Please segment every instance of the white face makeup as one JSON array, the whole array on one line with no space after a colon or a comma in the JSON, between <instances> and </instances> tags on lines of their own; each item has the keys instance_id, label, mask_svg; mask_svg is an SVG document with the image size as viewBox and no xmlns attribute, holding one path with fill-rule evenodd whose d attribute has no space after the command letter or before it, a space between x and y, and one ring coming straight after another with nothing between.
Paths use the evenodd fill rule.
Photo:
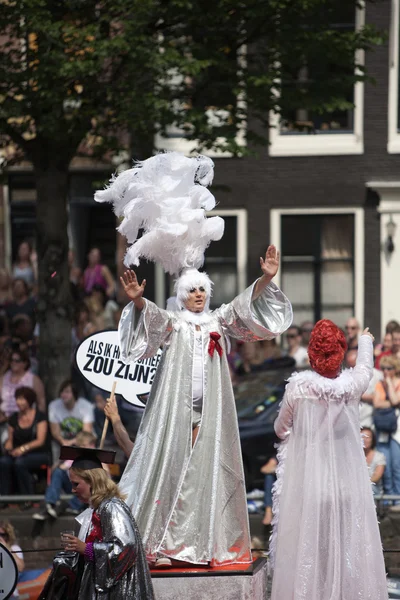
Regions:
<instances>
[{"instance_id":1,"label":"white face makeup","mask_svg":"<svg viewBox=\"0 0 400 600\"><path fill-rule=\"evenodd\" d=\"M201 287L190 289L188 297L185 302L185 308L191 312L198 313L203 311L205 306L206 300L206 292L203 286L199 286Z\"/></svg>"}]
</instances>

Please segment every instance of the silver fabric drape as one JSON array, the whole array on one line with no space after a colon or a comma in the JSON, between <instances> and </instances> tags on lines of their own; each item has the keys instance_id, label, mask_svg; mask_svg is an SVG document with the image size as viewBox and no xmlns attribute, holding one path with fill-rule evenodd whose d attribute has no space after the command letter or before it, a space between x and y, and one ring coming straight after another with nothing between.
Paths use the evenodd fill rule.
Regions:
<instances>
[{"instance_id":1,"label":"silver fabric drape","mask_svg":"<svg viewBox=\"0 0 400 600\"><path fill-rule=\"evenodd\" d=\"M86 561L76 553L60 552L53 561L53 570L38 600L127 600L155 600L150 574L138 529L126 504L117 498L103 500L97 509L100 519L103 542L95 542L93 546L95 561ZM85 540L89 531L92 511L88 509L78 521L82 524L78 538Z\"/></svg>"},{"instance_id":2,"label":"silver fabric drape","mask_svg":"<svg viewBox=\"0 0 400 600\"><path fill-rule=\"evenodd\" d=\"M127 497L142 536L147 556L153 560L158 552L172 558L198 564L210 563L214 565L250 562L251 558L246 496L236 412L226 353L226 336L248 341L273 338L287 329L293 319L289 299L271 282L256 300L252 302L253 285L229 303L210 313L210 321L201 324L204 364L203 411L199 434L192 450L191 443L193 349L195 325L181 318L178 312L167 312L146 300L144 309L138 314L131 303L125 309L121 317L119 329L122 358L126 361L153 356L162 344L164 349L132 453L120 482L120 488ZM222 358L215 352L212 358L208 352L211 331L221 334Z\"/></svg>"}]
</instances>

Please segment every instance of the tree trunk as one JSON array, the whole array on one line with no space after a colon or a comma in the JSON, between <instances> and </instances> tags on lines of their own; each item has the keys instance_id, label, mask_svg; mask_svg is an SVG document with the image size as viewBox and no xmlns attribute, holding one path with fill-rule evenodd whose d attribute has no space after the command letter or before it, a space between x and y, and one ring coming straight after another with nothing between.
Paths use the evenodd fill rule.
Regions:
<instances>
[{"instance_id":1,"label":"tree trunk","mask_svg":"<svg viewBox=\"0 0 400 600\"><path fill-rule=\"evenodd\" d=\"M37 243L39 278L39 296L37 313L40 330L39 345L40 375L45 385L47 403L57 397L61 382L71 376L71 327L73 310L69 279L68 252L69 247L67 230L68 220L67 204L68 184L68 162L60 163L55 156L53 164L51 160L45 165L34 165L37 193Z\"/></svg>"}]
</instances>

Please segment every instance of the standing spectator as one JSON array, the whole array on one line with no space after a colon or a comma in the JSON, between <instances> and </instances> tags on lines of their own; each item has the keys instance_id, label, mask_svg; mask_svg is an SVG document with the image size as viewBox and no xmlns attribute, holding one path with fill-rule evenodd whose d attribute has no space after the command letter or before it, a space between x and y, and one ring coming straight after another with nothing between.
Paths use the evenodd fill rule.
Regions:
<instances>
[{"instance_id":1,"label":"standing spectator","mask_svg":"<svg viewBox=\"0 0 400 600\"><path fill-rule=\"evenodd\" d=\"M93 433L94 414L93 410L93 406L88 400L78 397L77 389L71 380L67 380L60 386L60 398L53 400L49 405L49 421L51 434L57 445L53 447L53 455L58 456L60 446L71 445L76 445L76 437L79 432L84 431Z\"/></svg>"},{"instance_id":2,"label":"standing spectator","mask_svg":"<svg viewBox=\"0 0 400 600\"><path fill-rule=\"evenodd\" d=\"M358 321L355 317L352 317L347 320L346 326L345 324L346 336L347 346L349 350L358 348L358 342L360 334L360 325Z\"/></svg>"},{"instance_id":3,"label":"standing spectator","mask_svg":"<svg viewBox=\"0 0 400 600\"><path fill-rule=\"evenodd\" d=\"M382 343L376 345L374 350L375 364L375 368L379 368L381 358L392 354L392 348L393 342L392 333L387 332L384 337Z\"/></svg>"},{"instance_id":4,"label":"standing spectator","mask_svg":"<svg viewBox=\"0 0 400 600\"><path fill-rule=\"evenodd\" d=\"M399 325L392 330L392 344L391 353L399 359L400 359L400 325Z\"/></svg>"},{"instance_id":5,"label":"standing spectator","mask_svg":"<svg viewBox=\"0 0 400 600\"><path fill-rule=\"evenodd\" d=\"M13 271L12 273L13 279L23 279L31 289L37 281L37 257L30 244L28 241L23 241L18 247L16 260L13 266Z\"/></svg>"},{"instance_id":6,"label":"standing spectator","mask_svg":"<svg viewBox=\"0 0 400 600\"><path fill-rule=\"evenodd\" d=\"M301 344L307 349L309 344L311 333L314 327L314 325L313 321L305 320L307 321L302 322L300 326L301 336L302 339Z\"/></svg>"},{"instance_id":7,"label":"standing spectator","mask_svg":"<svg viewBox=\"0 0 400 600\"><path fill-rule=\"evenodd\" d=\"M25 565L22 550L17 543L15 531L13 525L7 520L0 520L0 541L12 554L14 558L19 574L24 571ZM11 597L11 600L20 597L16 589Z\"/></svg>"},{"instance_id":8,"label":"standing spectator","mask_svg":"<svg viewBox=\"0 0 400 600\"><path fill-rule=\"evenodd\" d=\"M390 320L386 325L385 329L385 333L393 333L393 330L400 326L400 323L396 320Z\"/></svg>"},{"instance_id":9,"label":"standing spectator","mask_svg":"<svg viewBox=\"0 0 400 600\"><path fill-rule=\"evenodd\" d=\"M362 427L361 432L363 440L364 452L368 468L370 479L373 484L373 494L379 494L383 492L382 477L383 477L386 463L386 459L384 454L376 449L376 437L374 431L368 427Z\"/></svg>"},{"instance_id":10,"label":"standing spectator","mask_svg":"<svg viewBox=\"0 0 400 600\"><path fill-rule=\"evenodd\" d=\"M37 408L44 413L46 406L44 386L40 378L31 372L30 367L30 361L28 353L21 348L18 347L12 350L10 361L10 368L0 379L0 410L8 417L17 410L15 391L20 387L28 387L34 389L37 399Z\"/></svg>"},{"instance_id":11,"label":"standing spectator","mask_svg":"<svg viewBox=\"0 0 400 600\"><path fill-rule=\"evenodd\" d=\"M108 297L112 297L115 293L115 282L109 268L105 265L101 265L101 251L97 248L92 248L88 255L88 265L83 274L83 280L84 290L86 294L90 294L95 285L100 285L105 291Z\"/></svg>"},{"instance_id":12,"label":"standing spectator","mask_svg":"<svg viewBox=\"0 0 400 600\"><path fill-rule=\"evenodd\" d=\"M306 349L301 344L302 340L300 328L295 325L291 325L288 329L285 335L286 337L288 348L287 354L294 359L296 363L296 367L299 368L307 367L309 364L308 354Z\"/></svg>"},{"instance_id":13,"label":"standing spectator","mask_svg":"<svg viewBox=\"0 0 400 600\"><path fill-rule=\"evenodd\" d=\"M361 400L359 404L360 418L360 427L373 428L373 401L376 384L384 379L381 371L373 367L373 374L367 389L361 397ZM356 365L358 351L354 349L346 351L345 362L345 366L348 368L354 368Z\"/></svg>"},{"instance_id":14,"label":"standing spectator","mask_svg":"<svg viewBox=\"0 0 400 600\"><path fill-rule=\"evenodd\" d=\"M21 279L14 279L12 285L12 292L13 298L6 308L6 315L10 322L11 322L13 318L20 314L28 315L35 324L36 320L36 300L32 297L29 296L29 287L25 280Z\"/></svg>"},{"instance_id":15,"label":"standing spectator","mask_svg":"<svg viewBox=\"0 0 400 600\"><path fill-rule=\"evenodd\" d=\"M119 309L118 304L113 300L107 297L107 295L103 287L95 283L90 294L86 299L85 302L89 309L92 316L92 321L97 331L100 331L104 329L116 329L115 324L114 315Z\"/></svg>"},{"instance_id":16,"label":"standing spectator","mask_svg":"<svg viewBox=\"0 0 400 600\"><path fill-rule=\"evenodd\" d=\"M82 340L92 333L96 331L95 327L92 321L91 314L89 308L84 304L80 304L76 309L74 317L74 325L71 332L72 338L71 342L72 344L72 355L75 350Z\"/></svg>"},{"instance_id":17,"label":"standing spectator","mask_svg":"<svg viewBox=\"0 0 400 600\"><path fill-rule=\"evenodd\" d=\"M47 442L47 436L48 428L46 415L36 408L37 400L35 391L29 387L21 387L16 390L15 395L18 411L10 416L8 423L8 438L4 446L6 455L0 457L0 495L8 495L10 491L11 475L15 476L18 493L26 495L34 494L34 487L32 471L44 464L49 464L49 454ZM31 503L27 502L22 505L23 509L31 508Z\"/></svg>"},{"instance_id":18,"label":"standing spectator","mask_svg":"<svg viewBox=\"0 0 400 600\"><path fill-rule=\"evenodd\" d=\"M400 426L395 430L397 417L394 410L400 405L400 361L394 356L386 356L381 359L381 368L383 372L384 379L376 384L373 400L375 425L377 432L377 449L384 454L386 459L386 465L383 482L385 493L390 494L400 494ZM379 409L394 409L391 411L386 411L385 419L379 418ZM386 423L388 420L387 412L393 413L394 427L391 422Z\"/></svg>"}]
</instances>

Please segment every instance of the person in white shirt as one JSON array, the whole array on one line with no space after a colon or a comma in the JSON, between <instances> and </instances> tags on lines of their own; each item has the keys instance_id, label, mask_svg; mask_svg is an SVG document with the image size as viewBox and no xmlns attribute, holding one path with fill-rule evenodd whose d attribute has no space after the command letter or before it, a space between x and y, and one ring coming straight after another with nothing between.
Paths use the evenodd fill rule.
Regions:
<instances>
[{"instance_id":1,"label":"person in white shirt","mask_svg":"<svg viewBox=\"0 0 400 600\"><path fill-rule=\"evenodd\" d=\"M60 398L56 399L49 404L49 415L50 431L56 446L53 443L53 455L58 456L59 450L59 446L68 445L76 445L76 435L82 430L93 434L94 414L94 406L87 400L78 396L77 390L70 380L66 380L60 387Z\"/></svg>"}]
</instances>

